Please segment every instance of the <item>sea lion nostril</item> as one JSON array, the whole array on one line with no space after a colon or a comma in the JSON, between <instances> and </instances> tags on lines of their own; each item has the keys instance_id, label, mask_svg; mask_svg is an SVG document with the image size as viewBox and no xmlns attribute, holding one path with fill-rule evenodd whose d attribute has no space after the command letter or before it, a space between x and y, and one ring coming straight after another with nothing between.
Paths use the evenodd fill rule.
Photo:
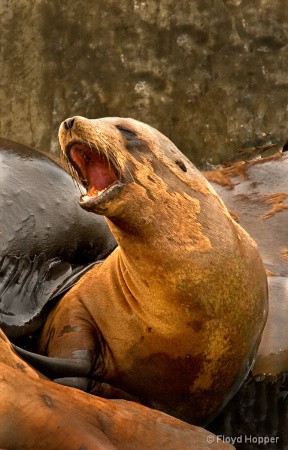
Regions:
<instances>
[{"instance_id":1,"label":"sea lion nostril","mask_svg":"<svg viewBox=\"0 0 288 450\"><path fill-rule=\"evenodd\" d=\"M71 129L72 129L75 119L74 118L70 118L64 121L64 123L65 127L67 131Z\"/></svg>"}]
</instances>

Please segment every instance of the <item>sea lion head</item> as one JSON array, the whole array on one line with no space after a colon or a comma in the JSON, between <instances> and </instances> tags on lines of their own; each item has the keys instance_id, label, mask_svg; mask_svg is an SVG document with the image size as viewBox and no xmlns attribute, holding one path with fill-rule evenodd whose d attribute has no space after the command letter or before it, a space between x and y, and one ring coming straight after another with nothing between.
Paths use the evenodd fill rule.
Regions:
<instances>
[{"instance_id":1,"label":"sea lion head","mask_svg":"<svg viewBox=\"0 0 288 450\"><path fill-rule=\"evenodd\" d=\"M129 202L139 202L139 186L144 189L143 194L151 198L162 189L169 190L169 185L175 189L181 180L188 188L205 193L211 192L209 185L193 165L177 148L169 139L150 126L136 120L119 118L105 118L90 120L80 116L76 116L66 120L61 124L59 132L59 139L62 151L67 158L71 166L75 169L74 174L88 191L81 196L80 204L84 209L110 217L117 214L125 198L125 208ZM138 192L133 196L132 184ZM129 200L127 203L127 189L129 185Z\"/></svg>"}]
</instances>

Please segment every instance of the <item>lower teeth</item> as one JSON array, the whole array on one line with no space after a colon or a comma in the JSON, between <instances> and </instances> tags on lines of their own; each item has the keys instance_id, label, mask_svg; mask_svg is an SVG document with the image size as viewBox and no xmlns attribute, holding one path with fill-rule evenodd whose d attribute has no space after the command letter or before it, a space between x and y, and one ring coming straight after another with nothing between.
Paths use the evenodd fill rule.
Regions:
<instances>
[{"instance_id":1,"label":"lower teeth","mask_svg":"<svg viewBox=\"0 0 288 450\"><path fill-rule=\"evenodd\" d=\"M83 195L83 200L88 200L90 198L95 197L99 197L106 189L101 190L103 191L99 191L96 189L92 189L94 190L90 190L86 195Z\"/></svg>"}]
</instances>

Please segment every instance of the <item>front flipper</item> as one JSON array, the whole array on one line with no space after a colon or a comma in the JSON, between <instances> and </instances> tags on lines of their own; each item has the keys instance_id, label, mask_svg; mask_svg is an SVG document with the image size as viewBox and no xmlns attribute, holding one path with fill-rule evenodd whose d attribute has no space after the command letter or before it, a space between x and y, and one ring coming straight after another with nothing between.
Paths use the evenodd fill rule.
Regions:
<instances>
[{"instance_id":1,"label":"front flipper","mask_svg":"<svg viewBox=\"0 0 288 450\"><path fill-rule=\"evenodd\" d=\"M138 398L128 393L109 384L103 382L99 382L92 379L87 378L73 377L64 377L52 380L55 382L62 385L75 388L89 393L96 396L108 399L119 399L141 403Z\"/></svg>"},{"instance_id":2,"label":"front flipper","mask_svg":"<svg viewBox=\"0 0 288 450\"><path fill-rule=\"evenodd\" d=\"M81 390L85 392L89 392L89 387L90 381L88 378L78 377L61 377L63 378L59 378L52 380L58 384L65 385L63 386L72 387Z\"/></svg>"},{"instance_id":3,"label":"front flipper","mask_svg":"<svg viewBox=\"0 0 288 450\"><path fill-rule=\"evenodd\" d=\"M91 360L88 355L88 352L86 359L83 350L83 358L80 359L49 357L30 352L12 344L13 347L17 354L37 370L55 382L62 385L79 389L104 398L111 399L123 399L131 401L140 402L137 398L128 393L109 384L98 381L89 377L89 374L91 370Z\"/></svg>"},{"instance_id":4,"label":"front flipper","mask_svg":"<svg viewBox=\"0 0 288 450\"><path fill-rule=\"evenodd\" d=\"M94 380L92 380L92 382L89 387L89 393L103 398L112 399L122 399L139 403L142 403L139 399L123 390L116 388L113 386L109 384L102 382L98 382Z\"/></svg>"},{"instance_id":5,"label":"front flipper","mask_svg":"<svg viewBox=\"0 0 288 450\"><path fill-rule=\"evenodd\" d=\"M84 351L83 354L83 358L74 359L70 358L65 358L49 357L30 352L19 347L12 343L12 345L17 354L23 358L26 362L30 364L36 369L50 378L53 379L65 377L87 377L91 369L91 361L89 357L85 358Z\"/></svg>"},{"instance_id":6,"label":"front flipper","mask_svg":"<svg viewBox=\"0 0 288 450\"><path fill-rule=\"evenodd\" d=\"M84 273L91 269L96 263L90 264L84 267L80 266L73 267L69 263L63 262L56 258L46 261L45 254L40 254L32 260L27 256L19 257L7 255L0 259L0 326L10 339L26 336L36 331L43 323L45 319L45 314L47 303L56 298L74 285Z\"/></svg>"}]
</instances>

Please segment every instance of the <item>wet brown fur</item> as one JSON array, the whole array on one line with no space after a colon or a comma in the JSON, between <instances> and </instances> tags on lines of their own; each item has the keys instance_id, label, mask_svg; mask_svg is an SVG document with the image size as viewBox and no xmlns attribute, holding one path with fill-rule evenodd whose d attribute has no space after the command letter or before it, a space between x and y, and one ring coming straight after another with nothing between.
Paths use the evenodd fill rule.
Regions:
<instances>
[{"instance_id":1,"label":"wet brown fur","mask_svg":"<svg viewBox=\"0 0 288 450\"><path fill-rule=\"evenodd\" d=\"M157 411L149 409L136 403L123 400L108 400L86 394L78 390L58 385L40 375L14 353L9 341L0 329L0 449L43 450L77 450L81 449L98 450L146 450L164 447L168 450L190 450L191 446L198 450L207 450L207 438L211 433L200 428L185 423ZM209 444L209 448L228 450L234 448L228 444L217 441L214 435L215 443Z\"/></svg>"}]
</instances>

